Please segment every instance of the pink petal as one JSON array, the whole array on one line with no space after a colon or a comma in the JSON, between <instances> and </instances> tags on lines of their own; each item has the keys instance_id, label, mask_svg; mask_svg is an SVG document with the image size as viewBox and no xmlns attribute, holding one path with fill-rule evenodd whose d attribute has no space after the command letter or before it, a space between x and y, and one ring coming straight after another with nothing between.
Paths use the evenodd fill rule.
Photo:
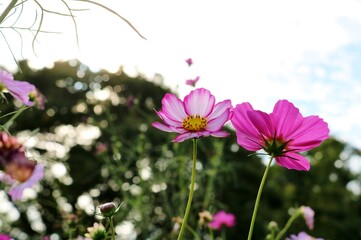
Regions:
<instances>
[{"instance_id":1,"label":"pink petal","mask_svg":"<svg viewBox=\"0 0 361 240\"><path fill-rule=\"evenodd\" d=\"M268 139L272 139L274 136L274 127L270 117L268 114L261 111L249 111L247 112L249 119L258 131L264 138Z\"/></svg>"},{"instance_id":2,"label":"pink petal","mask_svg":"<svg viewBox=\"0 0 361 240\"><path fill-rule=\"evenodd\" d=\"M15 81L13 81L13 83L7 85L7 87L10 93L13 97L17 99L23 103L28 106L32 106L35 104L34 103L30 101L29 94L34 91L36 90L35 86L27 82Z\"/></svg>"},{"instance_id":3,"label":"pink petal","mask_svg":"<svg viewBox=\"0 0 361 240\"><path fill-rule=\"evenodd\" d=\"M277 157L275 158L277 163L281 166L282 166L288 169L301 170L305 171L309 171L310 167L310 164L308 160L303 156L299 154L290 152L286 154L286 156L281 157Z\"/></svg>"},{"instance_id":4,"label":"pink petal","mask_svg":"<svg viewBox=\"0 0 361 240\"><path fill-rule=\"evenodd\" d=\"M208 121L206 129L209 131L217 131L221 129L224 125L230 118L231 108L232 108L230 100L226 100L224 101L219 103L215 105L213 112L208 116Z\"/></svg>"},{"instance_id":5,"label":"pink petal","mask_svg":"<svg viewBox=\"0 0 361 240\"><path fill-rule=\"evenodd\" d=\"M206 131L202 131L204 132L186 132L177 136L176 138L171 141L174 142L183 142L183 141L188 139L195 138L206 137L210 135L210 133Z\"/></svg>"},{"instance_id":6,"label":"pink petal","mask_svg":"<svg viewBox=\"0 0 361 240\"><path fill-rule=\"evenodd\" d=\"M259 133L258 129L254 126L249 117L247 113L250 111L254 111L251 105L252 104L246 103L239 104L234 108L233 113L231 117L231 122L236 131L237 139L238 144L246 149L250 151L256 151L262 148L264 142Z\"/></svg>"},{"instance_id":7,"label":"pink petal","mask_svg":"<svg viewBox=\"0 0 361 240\"><path fill-rule=\"evenodd\" d=\"M230 133L223 131L216 131L218 132L213 132L210 134L211 136L220 138L227 137L231 134Z\"/></svg>"},{"instance_id":8,"label":"pink petal","mask_svg":"<svg viewBox=\"0 0 361 240\"><path fill-rule=\"evenodd\" d=\"M8 235L4 234L0 234L0 240L11 240L12 238Z\"/></svg>"},{"instance_id":9,"label":"pink petal","mask_svg":"<svg viewBox=\"0 0 361 240\"><path fill-rule=\"evenodd\" d=\"M230 112L232 109L232 105L231 100L225 100L223 101L218 103L214 106L213 110L209 116L207 118L208 121L212 121L213 119L218 118L223 115L227 112Z\"/></svg>"},{"instance_id":10,"label":"pink petal","mask_svg":"<svg viewBox=\"0 0 361 240\"><path fill-rule=\"evenodd\" d=\"M208 117L208 115L212 112L214 105L215 101L215 98L207 89L201 88L189 92L191 93L185 97L184 100L184 107L187 114L188 115L199 115L202 117Z\"/></svg>"},{"instance_id":11,"label":"pink petal","mask_svg":"<svg viewBox=\"0 0 361 240\"><path fill-rule=\"evenodd\" d=\"M329 129L327 123L317 116L310 116L305 118L301 127L290 136L291 139L295 139L288 145L292 148L299 149L299 151L305 151L311 149L320 145L322 141L329 137Z\"/></svg>"},{"instance_id":12,"label":"pink petal","mask_svg":"<svg viewBox=\"0 0 361 240\"><path fill-rule=\"evenodd\" d=\"M303 118L299 111L293 104L286 100L279 100L275 105L273 111L270 115L273 121L275 129L277 129L277 136L279 136L283 138L284 139L289 140L288 136L294 132L294 131L300 127L303 121Z\"/></svg>"},{"instance_id":13,"label":"pink petal","mask_svg":"<svg viewBox=\"0 0 361 240\"><path fill-rule=\"evenodd\" d=\"M25 104L25 105L30 106L34 105L34 103L30 101L29 94L34 91L36 90L35 86L27 82L14 80L12 75L6 71L0 70L0 82L9 92L12 96Z\"/></svg>"},{"instance_id":14,"label":"pink petal","mask_svg":"<svg viewBox=\"0 0 361 240\"><path fill-rule=\"evenodd\" d=\"M183 102L179 99L173 94L167 93L162 100L162 111L167 118L176 121L180 121L181 123L186 116L187 116L185 112Z\"/></svg>"},{"instance_id":15,"label":"pink petal","mask_svg":"<svg viewBox=\"0 0 361 240\"><path fill-rule=\"evenodd\" d=\"M155 123L152 123L152 126L166 132L174 132L178 133L182 132L181 130L172 126L165 125L161 123L157 122L153 122Z\"/></svg>"},{"instance_id":16,"label":"pink petal","mask_svg":"<svg viewBox=\"0 0 361 240\"><path fill-rule=\"evenodd\" d=\"M174 120L170 118L167 117L169 116L165 114L161 111L160 111L156 113L158 114L158 115L164 122L164 123L170 126L177 127L182 127L182 122L178 121L179 120Z\"/></svg>"},{"instance_id":17,"label":"pink petal","mask_svg":"<svg viewBox=\"0 0 361 240\"><path fill-rule=\"evenodd\" d=\"M301 209L302 212L307 226L310 230L313 230L314 226L314 217L315 213L312 208L306 206L302 206Z\"/></svg>"},{"instance_id":18,"label":"pink petal","mask_svg":"<svg viewBox=\"0 0 361 240\"><path fill-rule=\"evenodd\" d=\"M209 223L209 227L210 227L213 229L220 230L223 224L224 225L228 227L232 227L236 224L235 220L235 216L231 213L229 213L229 214L224 211L220 211L213 215L213 220Z\"/></svg>"}]
</instances>

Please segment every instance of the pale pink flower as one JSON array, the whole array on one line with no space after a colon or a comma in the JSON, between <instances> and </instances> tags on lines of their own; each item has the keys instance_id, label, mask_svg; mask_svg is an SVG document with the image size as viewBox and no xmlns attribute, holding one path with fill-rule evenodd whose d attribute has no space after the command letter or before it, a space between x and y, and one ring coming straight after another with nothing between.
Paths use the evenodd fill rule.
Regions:
<instances>
[{"instance_id":1,"label":"pale pink flower","mask_svg":"<svg viewBox=\"0 0 361 240\"><path fill-rule=\"evenodd\" d=\"M213 215L212 221L209 223L209 227L213 229L219 230L223 227L222 226L230 227L228 228L235 226L236 222L235 221L235 216L231 213L227 213L224 211L220 211Z\"/></svg>"},{"instance_id":2,"label":"pale pink flower","mask_svg":"<svg viewBox=\"0 0 361 240\"><path fill-rule=\"evenodd\" d=\"M26 188L30 188L35 184L41 180L44 176L44 166L41 164L36 164L34 168L30 177L25 181L20 183L21 182L14 182L11 187L9 191L9 195L11 196L12 200L13 201L20 200L22 197L23 192Z\"/></svg>"},{"instance_id":3,"label":"pale pink flower","mask_svg":"<svg viewBox=\"0 0 361 240\"><path fill-rule=\"evenodd\" d=\"M34 161L28 159L25 154L25 149L23 145L18 142L17 138L13 137L9 135L5 132L0 132L0 169L3 169L3 172L0 171L0 181L10 186L9 194L12 198L12 200L17 200L21 199L23 191L27 188L32 187L35 183L43 178L44 167L40 164L38 164Z\"/></svg>"},{"instance_id":4,"label":"pale pink flower","mask_svg":"<svg viewBox=\"0 0 361 240\"><path fill-rule=\"evenodd\" d=\"M41 164L37 164L33 161L27 160L29 164L25 165L24 163L20 164L10 164L5 166L5 172L0 172L0 181L11 187L8 192L12 199L12 201L21 200L23 192L26 188L30 188L36 183L42 179L44 175L44 166Z\"/></svg>"},{"instance_id":5,"label":"pale pink flower","mask_svg":"<svg viewBox=\"0 0 361 240\"><path fill-rule=\"evenodd\" d=\"M195 87L196 83L199 81L200 77L198 76L194 79L192 79L186 80L186 85L188 85L194 87Z\"/></svg>"},{"instance_id":6,"label":"pale pink flower","mask_svg":"<svg viewBox=\"0 0 361 240\"><path fill-rule=\"evenodd\" d=\"M301 232L297 235L293 234L289 237L285 239L288 240L325 240L321 238L316 238L309 235L305 232Z\"/></svg>"},{"instance_id":7,"label":"pale pink flower","mask_svg":"<svg viewBox=\"0 0 361 240\"><path fill-rule=\"evenodd\" d=\"M313 209L307 206L302 206L300 209L304 217L306 224L310 230L313 230L314 226L314 217L315 213L314 213Z\"/></svg>"},{"instance_id":8,"label":"pale pink flower","mask_svg":"<svg viewBox=\"0 0 361 240\"><path fill-rule=\"evenodd\" d=\"M191 66L193 63L193 62L192 58L189 58L184 61L189 65L187 66Z\"/></svg>"},{"instance_id":9,"label":"pale pink flower","mask_svg":"<svg viewBox=\"0 0 361 240\"><path fill-rule=\"evenodd\" d=\"M0 92L8 91L12 96L28 106L33 106L34 104L31 100L29 96L32 92L36 91L36 90L35 86L27 82L14 80L13 76L9 73L3 70L0 70Z\"/></svg>"},{"instance_id":10,"label":"pale pink flower","mask_svg":"<svg viewBox=\"0 0 361 240\"><path fill-rule=\"evenodd\" d=\"M167 93L162 100L162 110L157 112L158 116L163 120L164 124L157 122L155 122L151 125L163 131L179 133L179 134L172 142L181 142L187 139L211 136L218 137L226 137L230 134L221 130L224 125L230 118L232 106L230 100L225 100L216 104L215 103L215 97L206 89L201 88L191 91L189 95L185 96L184 101L182 101L174 94Z\"/></svg>"},{"instance_id":11,"label":"pale pink flower","mask_svg":"<svg viewBox=\"0 0 361 240\"><path fill-rule=\"evenodd\" d=\"M313 116L303 117L297 108L293 104L286 100L279 100L276 104L272 113L268 114L261 111L254 110L250 103L245 103L239 104L234 108L234 112L231 121L236 130L237 140L239 145L250 151L256 151L262 149L275 159L278 164L289 169L302 170L310 170L310 164L306 158L298 153L309 150L320 145L323 140L329 138L329 131L327 123L317 116Z\"/></svg>"}]
</instances>

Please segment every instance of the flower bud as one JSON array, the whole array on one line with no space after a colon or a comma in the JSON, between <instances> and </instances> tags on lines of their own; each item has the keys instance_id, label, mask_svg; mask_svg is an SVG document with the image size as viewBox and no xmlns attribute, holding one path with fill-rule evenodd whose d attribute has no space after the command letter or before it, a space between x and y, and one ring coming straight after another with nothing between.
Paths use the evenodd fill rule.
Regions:
<instances>
[{"instance_id":1,"label":"flower bud","mask_svg":"<svg viewBox=\"0 0 361 240\"><path fill-rule=\"evenodd\" d=\"M103 204L99 206L100 212L104 215L106 216L113 215L116 209L116 205L112 202L108 202L108 203Z\"/></svg>"}]
</instances>

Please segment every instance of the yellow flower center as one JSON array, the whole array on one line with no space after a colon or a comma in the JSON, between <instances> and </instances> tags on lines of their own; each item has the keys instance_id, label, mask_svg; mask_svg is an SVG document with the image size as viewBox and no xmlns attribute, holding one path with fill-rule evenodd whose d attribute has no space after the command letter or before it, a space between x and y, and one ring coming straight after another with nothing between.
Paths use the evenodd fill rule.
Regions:
<instances>
[{"instance_id":1,"label":"yellow flower center","mask_svg":"<svg viewBox=\"0 0 361 240\"><path fill-rule=\"evenodd\" d=\"M197 114L196 116L192 115L186 117L183 121L182 125L186 130L194 132L197 131L202 131L206 129L207 123L207 119L203 117L199 117L201 116Z\"/></svg>"}]
</instances>

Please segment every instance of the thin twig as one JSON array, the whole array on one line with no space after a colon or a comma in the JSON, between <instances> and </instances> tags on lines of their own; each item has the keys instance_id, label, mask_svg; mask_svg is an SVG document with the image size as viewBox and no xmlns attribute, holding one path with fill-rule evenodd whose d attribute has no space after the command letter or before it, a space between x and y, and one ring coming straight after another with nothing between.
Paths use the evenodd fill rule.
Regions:
<instances>
[{"instance_id":1,"label":"thin twig","mask_svg":"<svg viewBox=\"0 0 361 240\"><path fill-rule=\"evenodd\" d=\"M93 1L87 0L75 0L78 1L85 2L93 4L105 9L120 18L128 24L140 37L146 40L146 38L131 24L127 19L123 17L113 10L99 3Z\"/></svg>"},{"instance_id":2,"label":"thin twig","mask_svg":"<svg viewBox=\"0 0 361 240\"><path fill-rule=\"evenodd\" d=\"M71 9L68 5L64 0L61 0L68 10L71 16L74 26L76 36L76 40L78 48L80 48L79 44L79 40L78 29L77 23Z\"/></svg>"},{"instance_id":3,"label":"thin twig","mask_svg":"<svg viewBox=\"0 0 361 240\"><path fill-rule=\"evenodd\" d=\"M12 0L0 16L0 25L6 17L16 4L18 0Z\"/></svg>"},{"instance_id":4,"label":"thin twig","mask_svg":"<svg viewBox=\"0 0 361 240\"><path fill-rule=\"evenodd\" d=\"M35 42L38 35L41 29L43 21L44 16L44 12L43 8L40 3L36 0L34 0L37 5L38 5L41 10L40 22L39 23L38 28L34 36L32 43L33 53L37 56L36 52L35 51Z\"/></svg>"},{"instance_id":5,"label":"thin twig","mask_svg":"<svg viewBox=\"0 0 361 240\"><path fill-rule=\"evenodd\" d=\"M0 33L3 37L5 42L10 50L11 54L13 58L14 62L16 62L17 65L20 66L18 61L17 61L15 56L10 46L10 45L7 40L4 34L0 31ZM21 72L21 69L20 70Z\"/></svg>"}]
</instances>

